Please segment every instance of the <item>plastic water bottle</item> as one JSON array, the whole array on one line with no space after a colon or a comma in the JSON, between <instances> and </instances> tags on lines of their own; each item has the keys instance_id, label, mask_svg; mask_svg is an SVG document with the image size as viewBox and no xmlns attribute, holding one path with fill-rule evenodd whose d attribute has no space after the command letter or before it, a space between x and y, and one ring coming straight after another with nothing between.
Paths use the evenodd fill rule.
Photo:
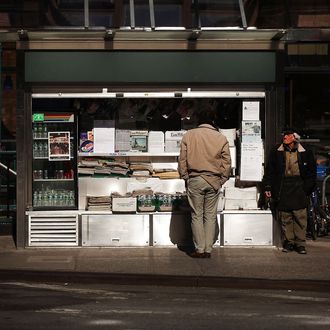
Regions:
<instances>
[{"instance_id":1,"label":"plastic water bottle","mask_svg":"<svg viewBox=\"0 0 330 330\"><path fill-rule=\"evenodd\" d=\"M38 129L36 124L34 124L33 127L33 138L37 138L38 136Z\"/></svg>"},{"instance_id":2,"label":"plastic water bottle","mask_svg":"<svg viewBox=\"0 0 330 330\"><path fill-rule=\"evenodd\" d=\"M44 143L40 142L38 144L38 157L43 157L43 144Z\"/></svg>"},{"instance_id":3,"label":"plastic water bottle","mask_svg":"<svg viewBox=\"0 0 330 330\"><path fill-rule=\"evenodd\" d=\"M75 202L74 204L74 193L75 192L71 191L69 193L69 206L74 206Z\"/></svg>"},{"instance_id":4,"label":"plastic water bottle","mask_svg":"<svg viewBox=\"0 0 330 330\"><path fill-rule=\"evenodd\" d=\"M47 138L48 136L47 125L45 124L43 124L42 130L42 134L43 138Z\"/></svg>"},{"instance_id":5,"label":"plastic water bottle","mask_svg":"<svg viewBox=\"0 0 330 330\"><path fill-rule=\"evenodd\" d=\"M39 189L38 193L37 202L36 206L42 206L42 193Z\"/></svg>"},{"instance_id":6,"label":"plastic water bottle","mask_svg":"<svg viewBox=\"0 0 330 330\"><path fill-rule=\"evenodd\" d=\"M33 194L33 206L38 206L38 192L35 190Z\"/></svg>"},{"instance_id":7,"label":"plastic water bottle","mask_svg":"<svg viewBox=\"0 0 330 330\"><path fill-rule=\"evenodd\" d=\"M58 191L56 190L54 191L53 202L53 206L58 206Z\"/></svg>"},{"instance_id":8,"label":"plastic water bottle","mask_svg":"<svg viewBox=\"0 0 330 330\"><path fill-rule=\"evenodd\" d=\"M34 141L33 148L33 157L35 158L39 156L38 153L39 153L38 144L35 142Z\"/></svg>"},{"instance_id":9,"label":"plastic water bottle","mask_svg":"<svg viewBox=\"0 0 330 330\"><path fill-rule=\"evenodd\" d=\"M42 138L43 136L43 129L41 124L38 124L37 131L37 138Z\"/></svg>"}]
</instances>

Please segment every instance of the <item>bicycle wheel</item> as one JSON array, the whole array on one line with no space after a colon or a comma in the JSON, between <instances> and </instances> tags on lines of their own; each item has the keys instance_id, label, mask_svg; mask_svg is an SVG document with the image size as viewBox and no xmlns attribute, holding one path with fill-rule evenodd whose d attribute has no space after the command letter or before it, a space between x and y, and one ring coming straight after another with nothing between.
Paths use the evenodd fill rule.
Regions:
<instances>
[{"instance_id":1,"label":"bicycle wheel","mask_svg":"<svg viewBox=\"0 0 330 330\"><path fill-rule=\"evenodd\" d=\"M317 219L317 215L316 215L314 210L309 210L308 214L307 229L308 232L313 240L316 240L318 236L318 228Z\"/></svg>"}]
</instances>

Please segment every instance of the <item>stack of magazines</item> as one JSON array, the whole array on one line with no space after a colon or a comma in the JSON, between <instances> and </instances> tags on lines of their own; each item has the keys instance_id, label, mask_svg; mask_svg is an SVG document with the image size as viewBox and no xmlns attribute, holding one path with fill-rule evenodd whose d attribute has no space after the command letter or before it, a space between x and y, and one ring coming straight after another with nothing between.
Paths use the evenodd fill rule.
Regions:
<instances>
[{"instance_id":1,"label":"stack of magazines","mask_svg":"<svg viewBox=\"0 0 330 330\"><path fill-rule=\"evenodd\" d=\"M134 162L130 163L130 169L132 172L131 176L136 177L148 177L152 175L153 171L153 167L151 163L149 162Z\"/></svg>"},{"instance_id":2,"label":"stack of magazines","mask_svg":"<svg viewBox=\"0 0 330 330\"><path fill-rule=\"evenodd\" d=\"M86 210L93 211L111 211L111 196L87 196Z\"/></svg>"}]
</instances>

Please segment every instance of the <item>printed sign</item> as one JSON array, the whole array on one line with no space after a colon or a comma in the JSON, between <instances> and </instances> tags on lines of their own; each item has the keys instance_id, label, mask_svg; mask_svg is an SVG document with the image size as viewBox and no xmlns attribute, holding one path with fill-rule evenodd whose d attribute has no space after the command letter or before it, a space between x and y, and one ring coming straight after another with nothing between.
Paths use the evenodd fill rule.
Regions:
<instances>
[{"instance_id":1,"label":"printed sign","mask_svg":"<svg viewBox=\"0 0 330 330\"><path fill-rule=\"evenodd\" d=\"M42 113L36 113L34 114L33 115L33 122L40 122L44 121L44 114Z\"/></svg>"}]
</instances>

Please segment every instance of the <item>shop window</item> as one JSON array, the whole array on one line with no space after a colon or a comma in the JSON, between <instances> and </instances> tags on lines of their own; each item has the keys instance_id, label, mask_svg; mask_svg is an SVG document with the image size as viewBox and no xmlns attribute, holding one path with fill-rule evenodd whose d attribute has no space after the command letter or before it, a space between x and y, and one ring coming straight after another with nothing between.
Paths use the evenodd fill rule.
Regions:
<instances>
[{"instance_id":1,"label":"shop window","mask_svg":"<svg viewBox=\"0 0 330 330\"><path fill-rule=\"evenodd\" d=\"M202 27L224 27L229 26L231 27L242 26L242 21L241 14L239 6L239 1L237 0L215 1L217 0L200 0L192 3L193 8L192 14L193 18L193 22L199 21L199 25Z\"/></svg>"},{"instance_id":2,"label":"shop window","mask_svg":"<svg viewBox=\"0 0 330 330\"><path fill-rule=\"evenodd\" d=\"M310 74L302 73L300 74L292 74L288 76L287 81L286 106L286 125L294 127L301 135L304 144L313 149L318 159L326 157L328 165L330 162L330 78L328 74Z\"/></svg>"},{"instance_id":3,"label":"shop window","mask_svg":"<svg viewBox=\"0 0 330 330\"><path fill-rule=\"evenodd\" d=\"M162 2L154 1L154 3L155 25L159 27L177 27L186 25L183 22L182 18L183 10L182 5L182 1L173 0L171 1L164 1Z\"/></svg>"},{"instance_id":4,"label":"shop window","mask_svg":"<svg viewBox=\"0 0 330 330\"><path fill-rule=\"evenodd\" d=\"M123 99L107 99L101 100L95 99L79 99L75 103L80 115L80 129L87 132L93 128L93 120L100 120L105 119L116 120L116 128L125 129L156 130L186 130L196 126L195 116L198 111L207 105L214 108L218 114L217 125L222 128L232 128L237 126L239 122L241 114L242 100L236 99L170 99L152 98L134 99L127 98Z\"/></svg>"},{"instance_id":5,"label":"shop window","mask_svg":"<svg viewBox=\"0 0 330 330\"><path fill-rule=\"evenodd\" d=\"M63 99L51 99L43 98L34 100L33 106L34 110L47 111L56 111L63 109L76 112L79 117L79 131L88 131L93 129L94 120L115 120L115 124L116 128L125 129L158 130L162 131L171 130L186 130L196 127L196 114L206 106L212 107L217 113L217 126L224 129L233 128L239 129L242 118L242 99L236 98L138 98L113 98L95 99L91 98ZM264 124L264 101L260 99L260 119ZM262 129L263 134L264 136L264 129Z\"/></svg>"}]
</instances>

